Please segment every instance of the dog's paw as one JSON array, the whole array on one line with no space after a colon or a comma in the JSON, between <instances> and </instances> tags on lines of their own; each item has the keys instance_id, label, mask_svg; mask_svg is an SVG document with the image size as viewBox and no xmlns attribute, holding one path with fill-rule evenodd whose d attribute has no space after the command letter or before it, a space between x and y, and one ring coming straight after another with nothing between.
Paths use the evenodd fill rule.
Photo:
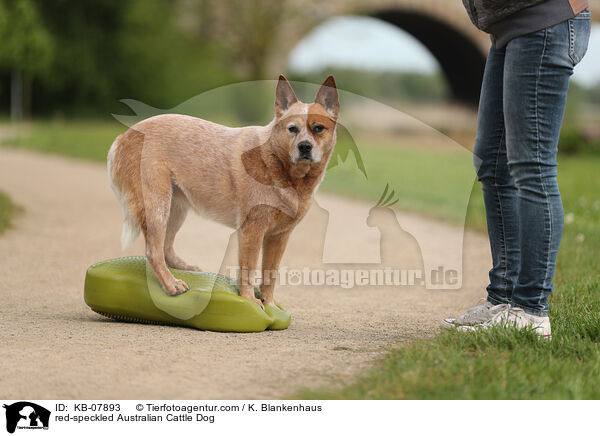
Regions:
<instances>
[{"instance_id":1,"label":"dog's paw","mask_svg":"<svg viewBox=\"0 0 600 436\"><path fill-rule=\"evenodd\" d=\"M253 296L246 296L243 298L247 298L247 299L256 303L263 309L264 309L264 305L262 301L262 300L259 299Z\"/></svg>"},{"instance_id":2,"label":"dog's paw","mask_svg":"<svg viewBox=\"0 0 600 436\"><path fill-rule=\"evenodd\" d=\"M169 295L174 296L181 294L189 290L189 286L182 280L178 279L175 279L173 283L169 286L167 286L166 290Z\"/></svg>"},{"instance_id":3,"label":"dog's paw","mask_svg":"<svg viewBox=\"0 0 600 436\"><path fill-rule=\"evenodd\" d=\"M263 304L262 300L256 298L252 298L251 300L258 304L264 311L264 302Z\"/></svg>"},{"instance_id":4,"label":"dog's paw","mask_svg":"<svg viewBox=\"0 0 600 436\"><path fill-rule=\"evenodd\" d=\"M202 269L196 266L187 264L182 260L178 258L166 258L166 262L169 267L181 270L188 271L200 272L203 270Z\"/></svg>"}]
</instances>

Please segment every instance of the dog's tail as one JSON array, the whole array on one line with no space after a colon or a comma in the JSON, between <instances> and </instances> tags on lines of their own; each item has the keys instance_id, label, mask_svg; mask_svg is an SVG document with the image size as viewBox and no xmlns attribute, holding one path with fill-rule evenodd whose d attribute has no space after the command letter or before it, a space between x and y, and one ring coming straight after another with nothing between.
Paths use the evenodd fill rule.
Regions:
<instances>
[{"instance_id":1,"label":"dog's tail","mask_svg":"<svg viewBox=\"0 0 600 436\"><path fill-rule=\"evenodd\" d=\"M118 146L118 138L113 143L108 153L107 160L107 165L108 175L111 187L117 198L122 209L123 223L121 238L121 246L123 250L127 249L137 238L140 234L141 228L135 216L132 212L122 191L115 182L113 170L115 153Z\"/></svg>"},{"instance_id":2,"label":"dog's tail","mask_svg":"<svg viewBox=\"0 0 600 436\"><path fill-rule=\"evenodd\" d=\"M126 249L136 240L140 233L141 228L134 217L128 211L123 211L124 218L121 236L121 243L122 251Z\"/></svg>"}]
</instances>

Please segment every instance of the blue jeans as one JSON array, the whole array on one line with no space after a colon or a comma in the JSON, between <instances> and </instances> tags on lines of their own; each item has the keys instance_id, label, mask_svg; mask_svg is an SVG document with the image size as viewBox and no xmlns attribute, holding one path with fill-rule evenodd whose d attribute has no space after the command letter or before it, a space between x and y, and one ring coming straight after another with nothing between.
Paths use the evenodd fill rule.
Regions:
<instances>
[{"instance_id":1,"label":"blue jeans","mask_svg":"<svg viewBox=\"0 0 600 436\"><path fill-rule=\"evenodd\" d=\"M566 103L569 80L575 66L586 52L590 31L590 13L586 10L575 17L553 26L513 39L502 49L491 48L486 63L480 99L474 159L478 178L482 185L493 265L489 273L488 301L494 304L509 303L533 315L548 316L548 297L553 289L552 283L563 226L563 210L557 179L557 145Z\"/></svg>"}]
</instances>

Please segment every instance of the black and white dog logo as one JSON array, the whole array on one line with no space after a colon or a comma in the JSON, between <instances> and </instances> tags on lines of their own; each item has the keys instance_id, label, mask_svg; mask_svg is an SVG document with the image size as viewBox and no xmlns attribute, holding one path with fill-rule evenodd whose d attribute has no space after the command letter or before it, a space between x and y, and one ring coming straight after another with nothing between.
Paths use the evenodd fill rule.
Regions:
<instances>
[{"instance_id":1,"label":"black and white dog logo","mask_svg":"<svg viewBox=\"0 0 600 436\"><path fill-rule=\"evenodd\" d=\"M6 428L9 433L14 433L16 429L48 429L50 416L51 412L43 407L31 402L22 401L7 405L2 406L6 409Z\"/></svg>"}]
</instances>

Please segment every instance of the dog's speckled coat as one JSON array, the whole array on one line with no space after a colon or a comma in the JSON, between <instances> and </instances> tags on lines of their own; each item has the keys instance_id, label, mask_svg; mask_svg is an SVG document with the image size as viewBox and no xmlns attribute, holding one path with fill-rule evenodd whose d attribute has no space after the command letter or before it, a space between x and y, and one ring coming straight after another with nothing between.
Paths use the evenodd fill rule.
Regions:
<instances>
[{"instance_id":1,"label":"dog's speckled coat","mask_svg":"<svg viewBox=\"0 0 600 436\"><path fill-rule=\"evenodd\" d=\"M160 115L139 122L115 140L108 154L108 171L112 186L122 207L124 220L122 242L126 247L142 229L146 242L146 256L166 292L175 295L187 291L187 284L170 273L166 265L185 270L199 270L185 262L175 254L173 247L175 236L183 223L190 208L238 231L239 239L240 295L261 304L274 305L274 273L278 270L290 233L301 220L310 206L312 196L323 177L336 140L335 130L339 111L339 100L335 80L330 75L321 86L312 104L300 103L286 78L280 75L275 95L275 118L266 126L231 128L193 117L181 115ZM262 302L254 297L252 279L255 275L261 247L263 254L262 276L267 278L261 286Z\"/></svg>"}]
</instances>

